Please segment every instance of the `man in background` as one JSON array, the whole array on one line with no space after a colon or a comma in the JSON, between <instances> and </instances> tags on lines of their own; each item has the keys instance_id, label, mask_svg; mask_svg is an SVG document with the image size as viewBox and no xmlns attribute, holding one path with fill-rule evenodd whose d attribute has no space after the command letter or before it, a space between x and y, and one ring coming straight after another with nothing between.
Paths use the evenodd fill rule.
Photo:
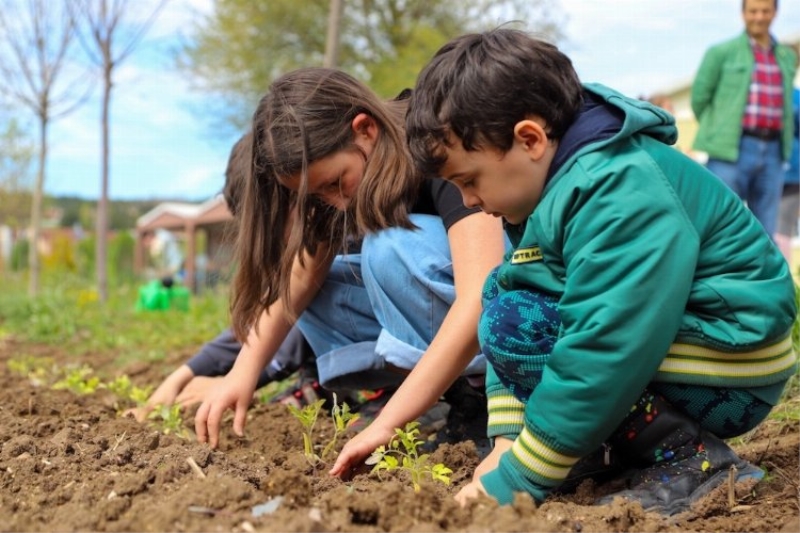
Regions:
<instances>
[{"instance_id":1,"label":"man in background","mask_svg":"<svg viewBox=\"0 0 800 533\"><path fill-rule=\"evenodd\" d=\"M778 0L742 0L742 13L745 31L737 37L711 47L705 54L692 87L691 106L699 122L699 129L692 148L707 153L709 157L707 167L730 187L748 206L770 236L775 234L783 182L783 162L789 159L793 135L792 106L791 96L796 67L796 55L790 47L779 44L769 31L778 9Z\"/></svg>"}]
</instances>

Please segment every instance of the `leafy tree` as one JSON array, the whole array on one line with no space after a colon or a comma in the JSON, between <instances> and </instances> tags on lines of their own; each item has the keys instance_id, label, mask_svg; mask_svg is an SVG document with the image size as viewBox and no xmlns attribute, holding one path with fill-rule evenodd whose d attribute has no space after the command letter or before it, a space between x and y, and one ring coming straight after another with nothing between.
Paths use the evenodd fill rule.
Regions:
<instances>
[{"instance_id":1,"label":"leafy tree","mask_svg":"<svg viewBox=\"0 0 800 533\"><path fill-rule=\"evenodd\" d=\"M332 2L327 0L260 0L217 0L212 13L198 19L190 30L190 35L179 51L178 64L191 75L197 89L213 95L222 103L217 111L237 130L244 129L260 96L265 92L270 82L283 73L300 67L324 64L330 11ZM463 0L456 2L441 0L343 0L343 10L339 19L337 66L369 84L381 96L388 98L413 85L419 70L442 44L459 34L490 28L509 21L518 21L517 26L557 41L561 39L558 0Z\"/></svg>"},{"instance_id":2,"label":"leafy tree","mask_svg":"<svg viewBox=\"0 0 800 533\"><path fill-rule=\"evenodd\" d=\"M250 117L253 105L268 86L270 81L282 73L309 64L322 65L326 35L328 0L276 0L264 1L242 0L220 0L214 4L214 12L199 19L191 30L192 35L179 52L178 65L191 74L196 88L222 99L217 111L227 113L233 125L241 129ZM348 55L348 50L340 50L340 58Z\"/></svg>"}]
</instances>

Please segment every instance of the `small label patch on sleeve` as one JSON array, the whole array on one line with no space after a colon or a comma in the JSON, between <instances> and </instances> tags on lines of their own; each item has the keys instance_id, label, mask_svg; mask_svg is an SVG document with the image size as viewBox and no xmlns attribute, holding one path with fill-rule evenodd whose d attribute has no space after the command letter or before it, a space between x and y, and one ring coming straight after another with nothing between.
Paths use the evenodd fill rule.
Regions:
<instances>
[{"instance_id":1,"label":"small label patch on sleeve","mask_svg":"<svg viewBox=\"0 0 800 533\"><path fill-rule=\"evenodd\" d=\"M543 259L540 247L536 246L535 247L523 248L516 250L513 254L511 260L511 264L520 264L541 261Z\"/></svg>"}]
</instances>

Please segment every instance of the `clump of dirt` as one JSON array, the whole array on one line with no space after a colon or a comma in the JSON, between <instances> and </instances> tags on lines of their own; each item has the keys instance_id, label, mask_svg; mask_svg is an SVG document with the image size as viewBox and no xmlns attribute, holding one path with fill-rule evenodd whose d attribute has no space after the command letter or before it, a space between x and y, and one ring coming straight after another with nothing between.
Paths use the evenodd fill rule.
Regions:
<instances>
[{"instance_id":1,"label":"clump of dirt","mask_svg":"<svg viewBox=\"0 0 800 533\"><path fill-rule=\"evenodd\" d=\"M672 517L643 512L639 505L619 502L597 507L592 502L612 489L586 481L572 494L556 496L539 507L528 497L519 494L513 505L501 507L486 497L460 509L452 497L469 478L480 459L472 442L440 445L431 458L452 468L451 486L427 481L417 494L403 475L385 474L380 478L365 472L346 482L328 476L325 468L313 468L302 454L303 444L300 424L281 405L257 405L249 411L246 439L233 436L229 419L218 451L188 439L118 416L109 398L101 393L82 396L41 386L9 371L6 362L20 352L50 358L62 365L75 357L54 347L27 345L7 338L0 342L0 531L292 531L550 531L557 532L800 531L798 507L798 456L800 433L796 424L765 424L736 449L740 455L768 470L767 478L754 487L738 486L732 506L727 487L719 488L689 511ZM167 369L162 362L156 369L140 364L130 373L139 385L156 383ZM107 358L85 357L81 362L112 375ZM191 434L193 413L186 413L184 426Z\"/></svg>"}]
</instances>

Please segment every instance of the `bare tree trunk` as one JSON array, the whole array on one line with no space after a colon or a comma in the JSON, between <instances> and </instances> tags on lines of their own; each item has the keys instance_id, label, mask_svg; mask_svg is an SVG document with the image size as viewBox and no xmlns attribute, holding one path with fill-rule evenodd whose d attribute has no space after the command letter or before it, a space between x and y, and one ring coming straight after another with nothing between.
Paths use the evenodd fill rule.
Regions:
<instances>
[{"instance_id":1,"label":"bare tree trunk","mask_svg":"<svg viewBox=\"0 0 800 533\"><path fill-rule=\"evenodd\" d=\"M104 87L101 116L102 142L101 191L98 203L96 222L96 269L98 294L101 302L106 302L108 298L107 259L108 224L108 193L109 171L109 142L110 138L109 131L109 113L112 84L110 63L106 63L104 70Z\"/></svg>"},{"instance_id":2,"label":"bare tree trunk","mask_svg":"<svg viewBox=\"0 0 800 533\"><path fill-rule=\"evenodd\" d=\"M325 54L323 62L323 67L333 68L337 66L338 62L340 35L341 20L343 9L344 0L330 0L330 7L327 33Z\"/></svg>"},{"instance_id":3,"label":"bare tree trunk","mask_svg":"<svg viewBox=\"0 0 800 533\"><path fill-rule=\"evenodd\" d=\"M36 297L39 292L41 270L38 251L38 243L41 230L43 188L45 177L45 170L47 151L47 136L48 118L46 112L40 116L40 144L37 175L32 197L31 212L31 224L29 250L29 293L30 297Z\"/></svg>"}]
</instances>

